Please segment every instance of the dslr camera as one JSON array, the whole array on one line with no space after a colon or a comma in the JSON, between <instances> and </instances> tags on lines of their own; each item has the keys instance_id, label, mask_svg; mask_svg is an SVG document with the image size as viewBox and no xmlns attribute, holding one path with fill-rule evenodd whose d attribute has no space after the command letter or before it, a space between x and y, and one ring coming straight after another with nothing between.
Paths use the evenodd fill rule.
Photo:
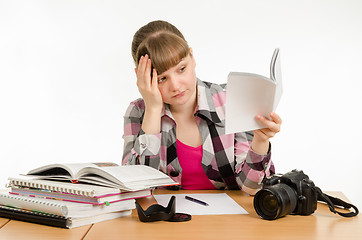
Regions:
<instances>
[{"instance_id":1,"label":"dslr camera","mask_svg":"<svg viewBox=\"0 0 362 240\"><path fill-rule=\"evenodd\" d=\"M273 220L289 214L302 215L311 215L317 208L317 202L320 201L327 203L331 212L336 213L344 217L352 217L358 215L358 210L354 205L347 203L340 199L332 197L322 192L320 188L316 187L315 185L303 171L293 170L292 171L282 175L274 175L270 178L266 178L262 189L258 191L254 198L254 207L258 215L262 218L268 220ZM355 212L344 213L335 210L335 205L344 207L345 209L354 208Z\"/></svg>"}]
</instances>

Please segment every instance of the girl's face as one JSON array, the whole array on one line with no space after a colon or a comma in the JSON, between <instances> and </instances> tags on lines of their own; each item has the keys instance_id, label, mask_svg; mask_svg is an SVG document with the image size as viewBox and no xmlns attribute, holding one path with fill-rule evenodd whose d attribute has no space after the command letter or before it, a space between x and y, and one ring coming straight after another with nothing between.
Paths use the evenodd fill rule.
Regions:
<instances>
[{"instance_id":1,"label":"girl's face","mask_svg":"<svg viewBox=\"0 0 362 240\"><path fill-rule=\"evenodd\" d=\"M181 60L176 66L172 67L163 73L158 76L158 87L161 94L164 102L173 106L182 105L186 103L190 103L196 99L196 75L195 71L196 63L192 53L186 57Z\"/></svg>"}]
</instances>

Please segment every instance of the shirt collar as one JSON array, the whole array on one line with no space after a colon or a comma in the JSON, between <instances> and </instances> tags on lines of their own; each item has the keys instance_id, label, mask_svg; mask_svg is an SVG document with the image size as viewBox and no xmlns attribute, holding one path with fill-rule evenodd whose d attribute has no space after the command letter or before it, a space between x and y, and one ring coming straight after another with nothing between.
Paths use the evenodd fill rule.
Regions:
<instances>
[{"instance_id":1,"label":"shirt collar","mask_svg":"<svg viewBox=\"0 0 362 240\"><path fill-rule=\"evenodd\" d=\"M197 99L198 103L194 113L195 117L197 115L202 118L206 120L207 119L215 124L222 126L224 126L223 122L219 116L215 108L214 102L212 97L211 88L212 84L210 83L204 82L199 79L197 79ZM164 107L163 116L167 116L172 119L174 120L168 104L164 104Z\"/></svg>"},{"instance_id":2,"label":"shirt collar","mask_svg":"<svg viewBox=\"0 0 362 240\"><path fill-rule=\"evenodd\" d=\"M204 82L198 79L198 106L196 110L195 114L200 115L206 118L215 124L223 126L224 124L221 120L221 119L216 110L215 107L211 90L212 86L212 83L210 83Z\"/></svg>"}]
</instances>

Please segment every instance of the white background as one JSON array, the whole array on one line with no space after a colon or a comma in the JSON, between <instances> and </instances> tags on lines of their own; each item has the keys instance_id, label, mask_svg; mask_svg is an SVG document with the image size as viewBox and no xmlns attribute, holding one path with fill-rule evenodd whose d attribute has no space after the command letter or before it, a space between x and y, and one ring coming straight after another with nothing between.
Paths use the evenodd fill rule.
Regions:
<instances>
[{"instance_id":1,"label":"white background","mask_svg":"<svg viewBox=\"0 0 362 240\"><path fill-rule=\"evenodd\" d=\"M133 35L137 29L152 20L161 19L169 21L178 27L184 34L194 52L197 63L197 75L200 79L211 82L224 83L230 71L248 71L268 76L270 59L275 47L280 47L281 53L284 93L277 111L284 121L281 132L272 140L272 156L277 172L284 173L293 169L302 169L323 190L343 191L351 201L362 208L361 154L362 116L362 84L362 1L356 0L312 0L296 1L290 0L238 1L165 1L156 0L148 1L10 1L0 0L0 184L4 187L7 178L48 163L67 162L111 161L121 163L122 150L123 114L130 101L140 97L137 88L130 48Z\"/></svg>"}]
</instances>

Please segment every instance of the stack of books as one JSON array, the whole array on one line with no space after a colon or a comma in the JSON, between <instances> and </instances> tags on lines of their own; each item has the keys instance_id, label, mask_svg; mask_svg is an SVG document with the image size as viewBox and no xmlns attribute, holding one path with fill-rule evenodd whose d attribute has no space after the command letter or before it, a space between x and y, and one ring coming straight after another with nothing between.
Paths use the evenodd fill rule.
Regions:
<instances>
[{"instance_id":1,"label":"stack of books","mask_svg":"<svg viewBox=\"0 0 362 240\"><path fill-rule=\"evenodd\" d=\"M73 163L71 164L53 164L45 166L29 171L28 174L9 178L8 189L0 191L0 217L24 221L65 228L72 228L130 215L135 206L135 199L145 197L151 196L153 187L161 186L178 185L171 178L159 171L150 167L141 165L131 166L119 166L113 163Z\"/></svg>"}]
</instances>

